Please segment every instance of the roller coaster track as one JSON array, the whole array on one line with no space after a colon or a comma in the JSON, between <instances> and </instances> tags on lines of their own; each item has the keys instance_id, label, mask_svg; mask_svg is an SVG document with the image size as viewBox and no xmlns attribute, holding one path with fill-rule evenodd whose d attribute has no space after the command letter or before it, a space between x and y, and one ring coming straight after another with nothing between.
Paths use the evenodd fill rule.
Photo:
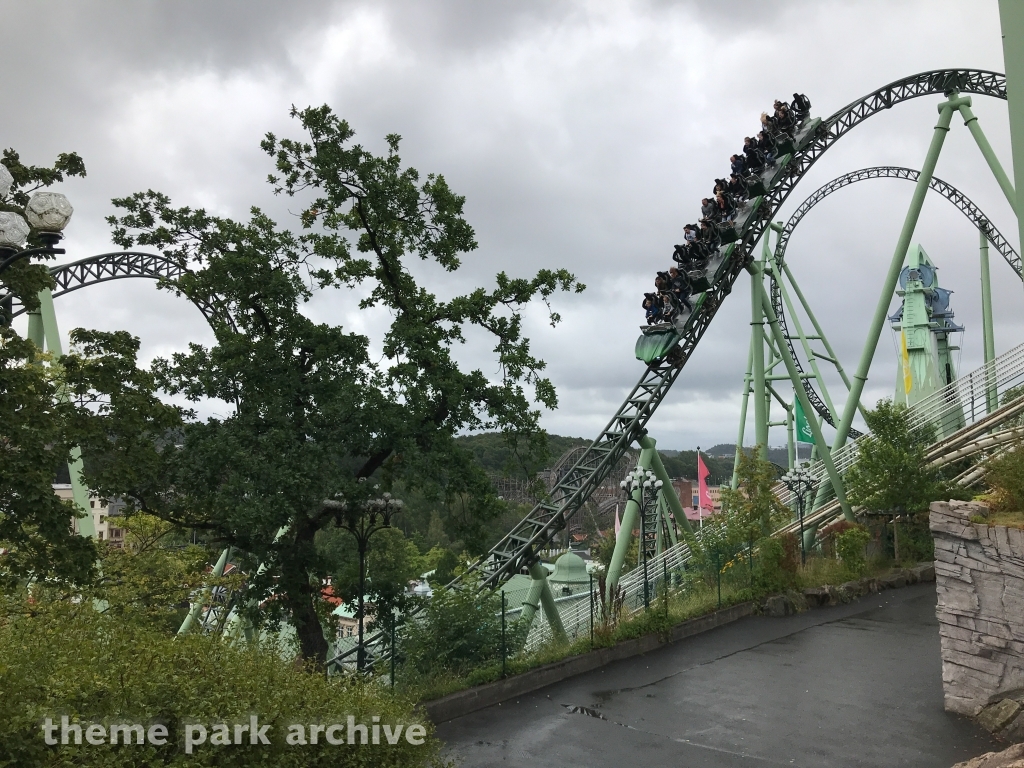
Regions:
<instances>
[{"instance_id":1,"label":"roller coaster track","mask_svg":"<svg viewBox=\"0 0 1024 768\"><path fill-rule=\"evenodd\" d=\"M54 298L94 285L116 280L132 278L147 278L156 280L174 289L178 280L191 271L175 261L161 254L134 252L112 252L91 257L51 268L50 272L56 283L53 293ZM230 313L217 303L198 300L190 296L190 300L194 303L213 328L219 322L226 322L234 328ZM27 311L16 298L8 295L0 295L0 306L7 299L11 300L13 318Z\"/></svg>"},{"instance_id":2,"label":"roller coaster track","mask_svg":"<svg viewBox=\"0 0 1024 768\"><path fill-rule=\"evenodd\" d=\"M792 215L779 235L775 250L775 262L781 270L785 262L785 254L794 229L814 207L832 193L858 182L873 179L900 179L916 182L920 175L919 171L902 167L882 166L863 169L842 175L825 184L805 199ZM962 192L947 182L933 176L929 186L956 206L973 225L986 234L990 242L1019 277L1024 280L1021 270L1021 257L992 223L990 219ZM800 374L804 373L800 358L795 349L786 321L785 307L779 284L774 271L768 271L771 301L787 341L787 345ZM815 388L811 379L801 376L802 384L811 404L824 421L834 427L833 415ZM851 427L850 436L856 438L861 434Z\"/></svg>"},{"instance_id":3,"label":"roller coaster track","mask_svg":"<svg viewBox=\"0 0 1024 768\"><path fill-rule=\"evenodd\" d=\"M560 480L551 495L552 501L541 502L471 569L480 576L480 589L494 589L534 559L536 551L545 547L579 509L632 442L642 435L650 419L673 385L741 272L752 259L753 248L801 178L832 145L865 120L902 102L929 95L944 95L954 91L1006 99L1006 76L995 72L956 69L926 72L893 82L846 106L823 121L812 141L797 151L787 165L787 174L765 194L758 217L747 229L717 281L688 320L678 344L664 357L651 363L616 414L575 465Z\"/></svg>"}]
</instances>

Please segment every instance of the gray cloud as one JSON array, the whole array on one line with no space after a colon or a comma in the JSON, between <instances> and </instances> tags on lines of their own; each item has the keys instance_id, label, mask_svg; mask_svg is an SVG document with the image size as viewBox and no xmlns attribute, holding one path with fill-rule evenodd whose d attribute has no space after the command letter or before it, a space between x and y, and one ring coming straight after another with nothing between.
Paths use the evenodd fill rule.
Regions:
<instances>
[{"instance_id":1,"label":"gray cloud","mask_svg":"<svg viewBox=\"0 0 1024 768\"><path fill-rule=\"evenodd\" d=\"M103 217L111 212L109 198L152 186L185 203L240 217L255 203L286 222L289 208L262 182L271 166L257 146L263 132L294 133L287 107L328 102L354 125L361 142L380 148L385 133L402 133L404 158L423 172L440 171L463 194L481 246L458 276L434 284L441 294L488 282L499 269L522 275L544 266L567 266L591 287L586 294L557 300L565 322L553 331L533 312L529 330L560 392L561 408L544 419L553 432L596 435L643 370L632 351L642 317L638 300L658 268L664 268L684 223L696 219L698 203L768 104L797 90L810 94L817 114L826 114L891 80L935 67L964 66L1002 70L996 6L945 2L533 2L238 2L211 3L80 2L61 6L61 23L47 29L47 53L38 54L39 14L31 3L1 2L9 73L3 84L2 142L37 163L72 148L84 154L90 176L64 185L77 210L68 238L69 259L111 249ZM790 246L791 263L848 370L854 369L912 188L907 182L873 180L836 194L804 220ZM742 277L651 427L662 446L680 448L734 440L749 329L748 281ZM210 337L195 309L145 284L122 282L83 291L60 300L61 325L128 329L140 335L149 358ZM887 163L917 167L925 155L938 99L924 99L871 119L830 151L788 201L786 215L820 183L856 168ZM941 268L942 284L953 288L958 320L966 325L962 366L966 371L981 363L976 234L947 201L929 199L917 236ZM966 191L1016 243L1013 218L964 127L955 125L936 173ZM995 262L998 351L1021 339L1021 285ZM1006 165L1010 165L1004 104L976 98L975 110ZM886 330L869 381L869 400L892 393L896 365ZM334 298L311 306L317 316L374 331L379 322L357 316ZM472 340L460 353L468 363L492 370L487 344ZM835 400L841 400L842 383L830 377Z\"/></svg>"}]
</instances>

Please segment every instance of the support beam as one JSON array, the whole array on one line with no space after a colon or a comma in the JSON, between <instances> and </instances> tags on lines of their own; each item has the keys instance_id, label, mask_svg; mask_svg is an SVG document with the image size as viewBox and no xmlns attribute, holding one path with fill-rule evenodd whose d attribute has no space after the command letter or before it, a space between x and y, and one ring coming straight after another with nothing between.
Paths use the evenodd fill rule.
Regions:
<instances>
[{"instance_id":1,"label":"support beam","mask_svg":"<svg viewBox=\"0 0 1024 768\"><path fill-rule=\"evenodd\" d=\"M999 0L999 10L1002 33L1004 60L1004 69L1007 81L1007 103L1008 107L1013 165L1014 188L1024 188L1024 4L1018 0ZM1019 242L1024 243L1024 217L1018 216Z\"/></svg>"},{"instance_id":2,"label":"support beam","mask_svg":"<svg viewBox=\"0 0 1024 768\"><path fill-rule=\"evenodd\" d=\"M810 402L798 379L796 365L784 342L784 335L771 303L770 297L762 286L762 300L765 316L779 346L779 352L787 369L793 378L794 392L805 413L812 413ZM817 421L811 417L808 421L816 444L821 447L821 457L830 481L846 518L852 521L854 517L846 497L842 482L826 444L820 427Z\"/></svg>"},{"instance_id":3,"label":"support beam","mask_svg":"<svg viewBox=\"0 0 1024 768\"><path fill-rule=\"evenodd\" d=\"M625 558L631 543L633 529L637 524L641 500L641 491L638 487L633 492L625 507L620 525L620 530L609 566L606 581L606 596L610 604L621 573ZM637 466L645 471L651 468L652 457L656 452L653 447L642 447ZM650 444L654 444L653 439Z\"/></svg>"},{"instance_id":4,"label":"support beam","mask_svg":"<svg viewBox=\"0 0 1024 768\"><path fill-rule=\"evenodd\" d=\"M984 361L986 365L992 362L995 357L992 301L988 246L988 239L985 231L979 230L980 240L980 271L983 326L983 343ZM987 413L992 413L998 406L996 384L993 371L989 373L986 383L986 405Z\"/></svg>"},{"instance_id":5,"label":"support beam","mask_svg":"<svg viewBox=\"0 0 1024 768\"><path fill-rule=\"evenodd\" d=\"M209 598L211 591L210 587L205 587L199 600L192 605L190 610L179 628L177 634L181 635L186 634L191 630L203 607ZM222 552L211 574L213 578L219 578L223 575L229 556L230 548L225 548Z\"/></svg>"},{"instance_id":6,"label":"support beam","mask_svg":"<svg viewBox=\"0 0 1024 768\"><path fill-rule=\"evenodd\" d=\"M1012 210L1017 213L1015 190L981 128L977 118L971 110L971 102L969 97L964 97L965 103L960 103L959 110L965 123L979 147L986 161L994 175Z\"/></svg>"},{"instance_id":7,"label":"support beam","mask_svg":"<svg viewBox=\"0 0 1024 768\"><path fill-rule=\"evenodd\" d=\"M761 340L763 332L763 312L761 298L763 291L763 279L762 264L754 262L747 267L751 277L751 321L752 389L754 401L754 414L755 442L763 459L767 459L768 428L767 403L766 399L764 346Z\"/></svg>"},{"instance_id":8,"label":"support beam","mask_svg":"<svg viewBox=\"0 0 1024 768\"><path fill-rule=\"evenodd\" d=\"M63 353L51 290L45 289L38 294L39 310L29 314L28 338L40 349L48 351L54 359L59 358ZM82 480L83 463L79 447L73 447L70 452L68 465L74 503L84 515L77 518L78 535L88 538L96 538L96 530L89 502L89 494ZM62 390L58 396L66 400L67 394Z\"/></svg>"},{"instance_id":9,"label":"support beam","mask_svg":"<svg viewBox=\"0 0 1024 768\"><path fill-rule=\"evenodd\" d=\"M651 450L651 460L650 465L657 478L663 483L662 492L669 510L679 525L688 535L693 533L690 524L685 515L683 507L672 485L671 480L655 447L655 441L646 434L639 441L641 448Z\"/></svg>"},{"instance_id":10,"label":"support beam","mask_svg":"<svg viewBox=\"0 0 1024 768\"><path fill-rule=\"evenodd\" d=\"M566 640L566 634L555 604L547 578L547 571L540 562L536 561L531 565L529 570L532 578L531 586L526 600L523 604L521 617L525 620L528 626L532 623L538 609L542 606L545 617L551 627L554 636L560 640Z\"/></svg>"},{"instance_id":11,"label":"support beam","mask_svg":"<svg viewBox=\"0 0 1024 768\"><path fill-rule=\"evenodd\" d=\"M741 402L741 409L734 461L734 465L731 483L732 490L736 490L738 486L738 469L743 447L745 428L752 375L753 346L754 342L753 333L751 337L746 372L744 378L744 389Z\"/></svg>"},{"instance_id":12,"label":"support beam","mask_svg":"<svg viewBox=\"0 0 1024 768\"><path fill-rule=\"evenodd\" d=\"M963 102L955 91L947 101L939 105L939 116L915 189L880 295L868 332L864 347L840 421L837 425L833 449L840 447L845 443L856 414L881 333L888 316L888 311L924 202L955 109ZM820 489L815 507L820 501L822 494ZM844 502L844 512L849 508Z\"/></svg>"}]
</instances>

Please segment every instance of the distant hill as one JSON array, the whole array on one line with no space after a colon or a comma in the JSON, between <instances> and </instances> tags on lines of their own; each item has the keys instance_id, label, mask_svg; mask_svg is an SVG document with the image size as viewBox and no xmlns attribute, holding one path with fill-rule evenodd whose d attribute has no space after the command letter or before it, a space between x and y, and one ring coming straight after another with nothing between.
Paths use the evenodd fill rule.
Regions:
<instances>
[{"instance_id":1,"label":"distant hill","mask_svg":"<svg viewBox=\"0 0 1024 768\"><path fill-rule=\"evenodd\" d=\"M769 461L782 466L788 466L788 449L785 447L769 447L768 452L768 457ZM731 461L735 455L735 444L718 444L707 450L708 455L723 457L728 457ZM804 446L804 453L807 454L807 448Z\"/></svg>"},{"instance_id":2,"label":"distant hill","mask_svg":"<svg viewBox=\"0 0 1024 768\"><path fill-rule=\"evenodd\" d=\"M501 475L507 473L512 477L524 477L525 473L519 461L514 460L511 452L500 433L483 433L458 438L459 442L472 451L483 468L492 474ZM547 439L547 460L526 462L527 469L531 474L552 467L565 452L573 448L589 445L592 441L588 439L548 434ZM697 472L696 451L663 450L659 452L669 476L696 480ZM733 464L733 452L721 458L707 454L703 457L711 474L710 481L712 485L727 483L731 479Z\"/></svg>"},{"instance_id":3,"label":"distant hill","mask_svg":"<svg viewBox=\"0 0 1024 768\"><path fill-rule=\"evenodd\" d=\"M541 460L523 461L514 455L502 434L493 432L459 437L457 440L472 452L482 467L490 473L501 475L507 473L514 477L524 476L551 467L567 451L575 447L588 445L593 441L588 439L547 434L547 456ZM525 445L520 450L521 458L525 453Z\"/></svg>"}]
</instances>

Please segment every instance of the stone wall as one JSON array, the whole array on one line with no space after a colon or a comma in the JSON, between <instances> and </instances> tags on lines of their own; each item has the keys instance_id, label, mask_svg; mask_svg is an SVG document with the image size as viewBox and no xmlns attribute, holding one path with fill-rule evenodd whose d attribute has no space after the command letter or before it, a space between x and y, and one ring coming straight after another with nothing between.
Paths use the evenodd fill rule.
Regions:
<instances>
[{"instance_id":1,"label":"stone wall","mask_svg":"<svg viewBox=\"0 0 1024 768\"><path fill-rule=\"evenodd\" d=\"M990 702L1003 698L1002 694L1024 689L1024 530L971 522L971 517L987 516L987 507L980 502L934 502L930 507L930 527L934 538L938 620L940 627L945 709L959 714L976 715Z\"/></svg>"}]
</instances>

